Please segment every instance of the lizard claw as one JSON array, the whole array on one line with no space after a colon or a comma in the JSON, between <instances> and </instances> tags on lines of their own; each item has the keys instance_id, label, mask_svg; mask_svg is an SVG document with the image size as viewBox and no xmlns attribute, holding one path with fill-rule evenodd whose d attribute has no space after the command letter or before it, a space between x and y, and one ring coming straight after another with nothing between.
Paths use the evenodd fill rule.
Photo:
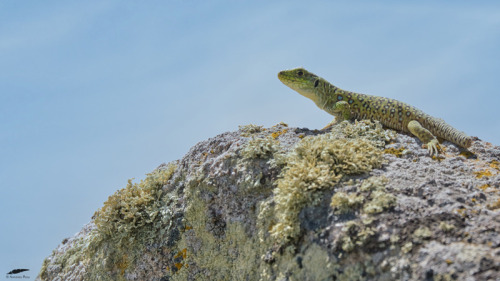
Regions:
<instances>
[{"instance_id":1,"label":"lizard claw","mask_svg":"<svg viewBox=\"0 0 500 281\"><path fill-rule=\"evenodd\" d=\"M426 144L428 150L430 154L430 156L437 155L439 150L439 141L438 143L437 139L434 139L432 140Z\"/></svg>"}]
</instances>

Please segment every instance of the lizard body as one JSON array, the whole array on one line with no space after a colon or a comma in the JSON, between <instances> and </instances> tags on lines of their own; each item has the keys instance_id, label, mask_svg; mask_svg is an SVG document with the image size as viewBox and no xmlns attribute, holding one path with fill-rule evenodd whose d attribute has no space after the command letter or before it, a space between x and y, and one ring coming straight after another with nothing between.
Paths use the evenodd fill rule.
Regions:
<instances>
[{"instance_id":1,"label":"lizard body","mask_svg":"<svg viewBox=\"0 0 500 281\"><path fill-rule=\"evenodd\" d=\"M472 138L462 132L457 130L445 122L441 119L433 117L414 107L402 102L393 99L351 92L343 90L331 84L324 79L302 68L297 68L279 72L278 77L284 84L306 97L314 101L318 107L335 116L337 120L366 119L377 120L387 127L412 134L416 136L426 145L431 155L438 152L438 142L436 136L452 142L462 147L467 148L471 146Z\"/></svg>"}]
</instances>

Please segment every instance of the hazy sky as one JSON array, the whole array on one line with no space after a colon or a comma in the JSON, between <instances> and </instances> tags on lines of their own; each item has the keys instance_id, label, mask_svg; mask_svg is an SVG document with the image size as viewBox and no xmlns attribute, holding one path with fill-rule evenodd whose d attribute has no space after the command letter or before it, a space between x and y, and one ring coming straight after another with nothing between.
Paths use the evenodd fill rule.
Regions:
<instances>
[{"instance_id":1,"label":"hazy sky","mask_svg":"<svg viewBox=\"0 0 500 281\"><path fill-rule=\"evenodd\" d=\"M249 123L271 126L281 121L295 127L321 128L333 119L310 101L281 84L276 75L281 70L302 66L344 89L394 98L411 104L467 133L498 145L500 141L500 52L500 3L495 1L376 1L287 1L22 1L2 0L0 4L0 203L2 227L0 243L0 275L16 268L29 268L31 278L35 278L45 257L65 238L77 233L111 194L125 186L129 178L140 179L160 164L180 158L198 142Z\"/></svg>"}]
</instances>

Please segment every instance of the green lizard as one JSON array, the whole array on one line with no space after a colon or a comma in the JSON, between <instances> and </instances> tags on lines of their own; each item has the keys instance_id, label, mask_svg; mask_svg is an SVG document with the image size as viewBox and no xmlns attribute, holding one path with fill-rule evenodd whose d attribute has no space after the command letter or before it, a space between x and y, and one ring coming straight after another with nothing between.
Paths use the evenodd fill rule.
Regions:
<instances>
[{"instance_id":1,"label":"green lizard","mask_svg":"<svg viewBox=\"0 0 500 281\"><path fill-rule=\"evenodd\" d=\"M467 148L471 146L472 138L462 132L457 130L446 123L441 119L433 117L414 107L402 102L393 99L351 92L343 90L331 84L324 79L302 68L280 71L278 77L284 84L306 97L314 101L318 107L335 116L335 120L368 119L377 120L387 127L412 134L419 138L427 147L431 156L438 153L439 143L436 136L452 142L462 147Z\"/></svg>"}]
</instances>

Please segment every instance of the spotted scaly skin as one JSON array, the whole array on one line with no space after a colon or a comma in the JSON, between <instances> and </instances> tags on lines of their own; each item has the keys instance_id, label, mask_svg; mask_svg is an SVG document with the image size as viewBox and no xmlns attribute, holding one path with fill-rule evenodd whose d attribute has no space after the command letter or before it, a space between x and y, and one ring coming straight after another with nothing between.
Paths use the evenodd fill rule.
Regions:
<instances>
[{"instance_id":1,"label":"spotted scaly skin","mask_svg":"<svg viewBox=\"0 0 500 281\"><path fill-rule=\"evenodd\" d=\"M393 99L357 93L343 90L331 84L324 79L302 68L298 68L290 70L285 70L278 73L278 78L286 85L306 97L314 101L318 107L335 116L337 120L366 119L377 120L387 127L412 134L419 138L427 147L431 156L438 153L438 149L439 143L436 136L454 143L462 147L467 148L471 146L472 141L471 137L447 124L441 119L433 117L414 107L402 102Z\"/></svg>"}]
</instances>

